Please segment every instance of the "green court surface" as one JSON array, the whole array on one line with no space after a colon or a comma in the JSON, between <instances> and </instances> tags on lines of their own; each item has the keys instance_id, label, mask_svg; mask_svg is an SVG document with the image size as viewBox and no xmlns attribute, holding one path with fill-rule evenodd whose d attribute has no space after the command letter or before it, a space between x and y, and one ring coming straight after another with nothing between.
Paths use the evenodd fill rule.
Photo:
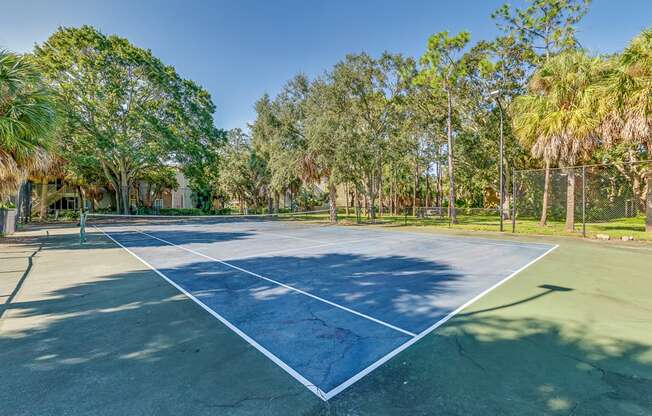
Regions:
<instances>
[{"instance_id":1,"label":"green court surface","mask_svg":"<svg viewBox=\"0 0 652 416\"><path fill-rule=\"evenodd\" d=\"M0 413L10 415L66 414L71 415L383 415L430 414L453 415L652 415L652 247L649 243L601 242L572 238L532 237L477 233L467 234L477 237L557 244L559 248L475 302L438 328L333 398L323 402L257 350L113 242L97 234L90 234L87 245L78 244L78 229L72 226L60 226L47 229L34 227L0 241L0 379ZM425 227L392 227L391 232L443 232Z\"/></svg>"}]
</instances>

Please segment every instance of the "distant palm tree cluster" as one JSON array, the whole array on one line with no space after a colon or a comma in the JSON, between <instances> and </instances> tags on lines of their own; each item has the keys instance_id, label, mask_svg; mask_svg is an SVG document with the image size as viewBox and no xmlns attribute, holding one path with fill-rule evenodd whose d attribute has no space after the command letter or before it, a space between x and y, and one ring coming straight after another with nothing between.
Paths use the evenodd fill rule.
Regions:
<instances>
[{"instance_id":1,"label":"distant palm tree cluster","mask_svg":"<svg viewBox=\"0 0 652 416\"><path fill-rule=\"evenodd\" d=\"M651 117L652 91L652 31L647 30L636 37L621 54L607 57L591 57L583 51L567 51L547 59L534 73L527 85L527 91L513 101L511 108L514 132L523 146L530 149L533 156L544 161L546 170L542 208L541 225L545 224L550 182L550 166L568 167L591 161L596 152L622 145L629 146L644 158L650 158L652 154L652 121ZM652 210L652 165L647 172L646 206L648 211ZM571 205L575 200L575 175L569 175L567 200ZM574 207L568 207L567 227L572 229Z\"/></svg>"}]
</instances>

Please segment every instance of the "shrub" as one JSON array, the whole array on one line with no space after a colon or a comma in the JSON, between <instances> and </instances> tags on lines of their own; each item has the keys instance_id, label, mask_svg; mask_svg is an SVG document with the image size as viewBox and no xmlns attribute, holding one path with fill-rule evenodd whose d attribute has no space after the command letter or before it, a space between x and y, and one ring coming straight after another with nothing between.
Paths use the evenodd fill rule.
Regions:
<instances>
[{"instance_id":1,"label":"shrub","mask_svg":"<svg viewBox=\"0 0 652 416\"><path fill-rule=\"evenodd\" d=\"M158 211L160 215L179 216L195 216L206 215L201 209L197 208L162 208Z\"/></svg>"}]
</instances>

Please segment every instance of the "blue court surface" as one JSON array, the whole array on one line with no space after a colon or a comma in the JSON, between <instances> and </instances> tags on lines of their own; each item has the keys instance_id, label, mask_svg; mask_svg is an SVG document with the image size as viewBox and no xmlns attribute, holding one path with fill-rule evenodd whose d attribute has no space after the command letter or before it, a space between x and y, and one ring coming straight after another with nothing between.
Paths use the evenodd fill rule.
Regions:
<instances>
[{"instance_id":1,"label":"blue court surface","mask_svg":"<svg viewBox=\"0 0 652 416\"><path fill-rule=\"evenodd\" d=\"M97 228L188 296L324 400L328 400L441 325L459 311L555 248L549 245L348 227L325 227L296 222L231 221L227 223L200 224L190 223L131 225L108 225Z\"/></svg>"}]
</instances>

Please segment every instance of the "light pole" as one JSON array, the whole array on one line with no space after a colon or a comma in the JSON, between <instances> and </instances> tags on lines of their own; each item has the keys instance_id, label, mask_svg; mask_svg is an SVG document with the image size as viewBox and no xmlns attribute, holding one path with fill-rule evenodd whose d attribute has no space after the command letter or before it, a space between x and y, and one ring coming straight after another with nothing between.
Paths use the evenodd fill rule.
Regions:
<instances>
[{"instance_id":1,"label":"light pole","mask_svg":"<svg viewBox=\"0 0 652 416\"><path fill-rule=\"evenodd\" d=\"M503 142L504 144L503 135L503 110L502 105L500 99L500 90L493 90L489 95L495 98L497 105L499 109L500 119L500 128L499 151L499 195L500 200L499 204L500 218L500 232L504 231L504 205L504 188L503 181L504 183L503 168Z\"/></svg>"}]
</instances>

